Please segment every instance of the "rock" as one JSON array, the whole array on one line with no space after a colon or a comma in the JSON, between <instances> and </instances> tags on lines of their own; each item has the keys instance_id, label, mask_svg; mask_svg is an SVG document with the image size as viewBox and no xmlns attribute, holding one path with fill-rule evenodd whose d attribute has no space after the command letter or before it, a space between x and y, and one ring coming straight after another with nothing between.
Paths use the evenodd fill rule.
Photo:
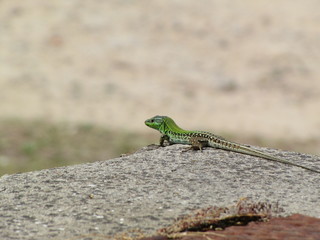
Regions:
<instances>
[{"instance_id":1,"label":"rock","mask_svg":"<svg viewBox=\"0 0 320 240\"><path fill-rule=\"evenodd\" d=\"M147 233L153 233L158 229L172 223L174 219L193 210L210 206L224 206L233 204L243 197L247 197L257 201L265 201L277 203L284 208L284 216L296 213L304 214L313 217L320 217L319 201L320 197L320 178L318 174L298 168L254 157L222 150L206 148L203 152L195 151L181 152L187 147L182 145L174 145L163 148L147 147L131 155L114 159L86 164L44 170L40 171L10 175L5 175L0 178L0 239L71 239L96 238L103 236L108 236L132 229L138 228ZM320 157L297 153L258 148L260 150L283 157L290 161L314 168L319 170Z\"/></svg>"}]
</instances>

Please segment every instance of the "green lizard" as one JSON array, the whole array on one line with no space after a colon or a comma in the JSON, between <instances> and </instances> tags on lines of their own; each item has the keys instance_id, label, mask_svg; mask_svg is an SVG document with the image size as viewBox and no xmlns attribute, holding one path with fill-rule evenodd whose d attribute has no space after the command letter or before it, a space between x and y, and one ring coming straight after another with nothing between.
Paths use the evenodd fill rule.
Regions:
<instances>
[{"instance_id":1,"label":"green lizard","mask_svg":"<svg viewBox=\"0 0 320 240\"><path fill-rule=\"evenodd\" d=\"M290 165L302 168L313 172L320 173L320 171L315 170L301 165L296 164L280 158L272 156L268 154L237 143L232 142L228 141L221 137L213 134L209 132L201 131L192 131L184 130L177 125L170 117L164 116L156 116L145 121L145 123L148 127L153 128L159 131L162 135L160 139L160 146L164 146L164 142L166 141L170 144L186 144L191 145L191 149L198 149L202 150L204 146L205 147L209 147L218 148L222 149L254 156L263 158L268 160Z\"/></svg>"}]
</instances>

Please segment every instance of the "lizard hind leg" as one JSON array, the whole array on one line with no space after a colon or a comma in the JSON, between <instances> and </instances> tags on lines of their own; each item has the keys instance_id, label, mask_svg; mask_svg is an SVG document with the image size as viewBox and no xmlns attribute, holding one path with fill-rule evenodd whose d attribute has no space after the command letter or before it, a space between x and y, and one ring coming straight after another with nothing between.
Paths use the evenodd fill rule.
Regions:
<instances>
[{"instance_id":1,"label":"lizard hind leg","mask_svg":"<svg viewBox=\"0 0 320 240\"><path fill-rule=\"evenodd\" d=\"M208 145L208 140L205 139L200 137L191 137L190 139L191 149L196 150L198 150L202 151L203 147L209 146Z\"/></svg>"},{"instance_id":2,"label":"lizard hind leg","mask_svg":"<svg viewBox=\"0 0 320 240\"><path fill-rule=\"evenodd\" d=\"M184 150L183 151L183 152L187 152L191 150L198 150L202 151L203 147L205 147L207 144L208 143L204 140L197 137L191 137L189 140L189 144L192 145Z\"/></svg>"}]
</instances>

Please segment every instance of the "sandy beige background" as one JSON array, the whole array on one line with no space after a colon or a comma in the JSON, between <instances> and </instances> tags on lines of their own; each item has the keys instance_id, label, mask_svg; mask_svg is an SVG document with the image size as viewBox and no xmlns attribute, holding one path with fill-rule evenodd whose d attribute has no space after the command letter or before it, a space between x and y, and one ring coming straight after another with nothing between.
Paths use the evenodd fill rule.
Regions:
<instances>
[{"instance_id":1,"label":"sandy beige background","mask_svg":"<svg viewBox=\"0 0 320 240\"><path fill-rule=\"evenodd\" d=\"M184 0L129 1L121 0L98 1L62 0L49 1L37 0L5 0L0 2L0 118L45 119L56 122L92 123L115 129L126 129L139 132L151 131L142 124L145 119L157 114L172 116L184 128L209 130L218 133L227 132L245 136L251 135L283 140L316 141L320 149L320 2L316 0L301 1L281 0L229 0L223 1L204 0L200 1Z\"/></svg>"}]
</instances>

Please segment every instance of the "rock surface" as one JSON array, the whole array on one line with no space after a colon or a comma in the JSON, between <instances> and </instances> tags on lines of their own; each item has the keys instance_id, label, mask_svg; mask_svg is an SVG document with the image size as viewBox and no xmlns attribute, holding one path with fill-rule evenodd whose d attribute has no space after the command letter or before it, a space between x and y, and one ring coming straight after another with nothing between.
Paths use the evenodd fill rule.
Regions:
<instances>
[{"instance_id":1,"label":"rock surface","mask_svg":"<svg viewBox=\"0 0 320 240\"><path fill-rule=\"evenodd\" d=\"M242 197L249 197L256 201L278 202L280 206L284 208L284 215L298 213L320 218L320 178L318 174L302 169L241 154L214 149L206 149L202 152L198 151L181 152L186 147L178 144L164 148L147 147L131 155L105 161L19 174L7 175L0 178L0 239L82 239L86 237L107 236L134 228L139 228L146 232L152 232L171 223L175 218L191 210L216 205L226 206L234 203ZM290 152L281 152L269 149L260 149L271 154L281 156L289 160L318 170L320 157Z\"/></svg>"}]
</instances>

